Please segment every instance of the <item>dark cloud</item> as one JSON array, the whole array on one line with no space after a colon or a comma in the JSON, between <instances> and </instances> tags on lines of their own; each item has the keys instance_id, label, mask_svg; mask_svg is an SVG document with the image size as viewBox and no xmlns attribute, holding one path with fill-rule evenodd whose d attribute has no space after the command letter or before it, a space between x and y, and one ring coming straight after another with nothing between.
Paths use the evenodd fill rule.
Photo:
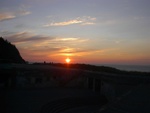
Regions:
<instances>
[{"instance_id":1,"label":"dark cloud","mask_svg":"<svg viewBox=\"0 0 150 113\"><path fill-rule=\"evenodd\" d=\"M11 35L4 37L9 41L15 43L29 42L34 41L42 41L54 39L53 37L47 36L37 35L27 32L22 32L18 33L12 34Z\"/></svg>"}]
</instances>

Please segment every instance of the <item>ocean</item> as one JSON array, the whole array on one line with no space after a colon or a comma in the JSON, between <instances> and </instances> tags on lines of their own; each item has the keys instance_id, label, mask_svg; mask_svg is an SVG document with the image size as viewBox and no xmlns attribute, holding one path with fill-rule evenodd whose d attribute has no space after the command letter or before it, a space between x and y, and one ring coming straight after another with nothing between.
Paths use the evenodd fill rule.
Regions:
<instances>
[{"instance_id":1,"label":"ocean","mask_svg":"<svg viewBox=\"0 0 150 113\"><path fill-rule=\"evenodd\" d=\"M113 67L120 70L130 71L134 71L145 72L150 72L150 65L122 65L108 64L104 64L102 65L98 65L101 66L106 66Z\"/></svg>"}]
</instances>

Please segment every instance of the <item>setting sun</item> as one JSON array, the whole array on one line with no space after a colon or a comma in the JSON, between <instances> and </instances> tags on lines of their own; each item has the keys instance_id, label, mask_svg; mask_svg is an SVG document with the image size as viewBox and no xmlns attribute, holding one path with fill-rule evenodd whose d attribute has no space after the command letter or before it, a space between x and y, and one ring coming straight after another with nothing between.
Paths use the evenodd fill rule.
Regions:
<instances>
[{"instance_id":1,"label":"setting sun","mask_svg":"<svg viewBox=\"0 0 150 113\"><path fill-rule=\"evenodd\" d=\"M66 63L70 63L71 60L68 58L66 58Z\"/></svg>"}]
</instances>

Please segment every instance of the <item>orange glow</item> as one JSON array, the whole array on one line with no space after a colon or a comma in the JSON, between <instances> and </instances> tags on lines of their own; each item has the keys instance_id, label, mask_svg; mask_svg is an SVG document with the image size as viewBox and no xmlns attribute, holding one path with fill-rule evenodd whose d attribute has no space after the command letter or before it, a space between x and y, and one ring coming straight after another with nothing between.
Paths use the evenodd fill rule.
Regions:
<instances>
[{"instance_id":1,"label":"orange glow","mask_svg":"<svg viewBox=\"0 0 150 113\"><path fill-rule=\"evenodd\" d=\"M71 59L67 58L66 59L66 63L70 63Z\"/></svg>"}]
</instances>

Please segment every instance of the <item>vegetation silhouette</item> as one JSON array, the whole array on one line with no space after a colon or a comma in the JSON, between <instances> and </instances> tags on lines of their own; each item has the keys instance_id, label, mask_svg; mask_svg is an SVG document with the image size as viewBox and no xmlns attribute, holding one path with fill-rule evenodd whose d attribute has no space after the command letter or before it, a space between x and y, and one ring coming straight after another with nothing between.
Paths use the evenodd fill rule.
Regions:
<instances>
[{"instance_id":1,"label":"vegetation silhouette","mask_svg":"<svg viewBox=\"0 0 150 113\"><path fill-rule=\"evenodd\" d=\"M15 45L12 44L6 40L4 40L1 36L0 39L0 63L22 63L20 64L25 63L25 61L21 56L18 50Z\"/></svg>"}]
</instances>

